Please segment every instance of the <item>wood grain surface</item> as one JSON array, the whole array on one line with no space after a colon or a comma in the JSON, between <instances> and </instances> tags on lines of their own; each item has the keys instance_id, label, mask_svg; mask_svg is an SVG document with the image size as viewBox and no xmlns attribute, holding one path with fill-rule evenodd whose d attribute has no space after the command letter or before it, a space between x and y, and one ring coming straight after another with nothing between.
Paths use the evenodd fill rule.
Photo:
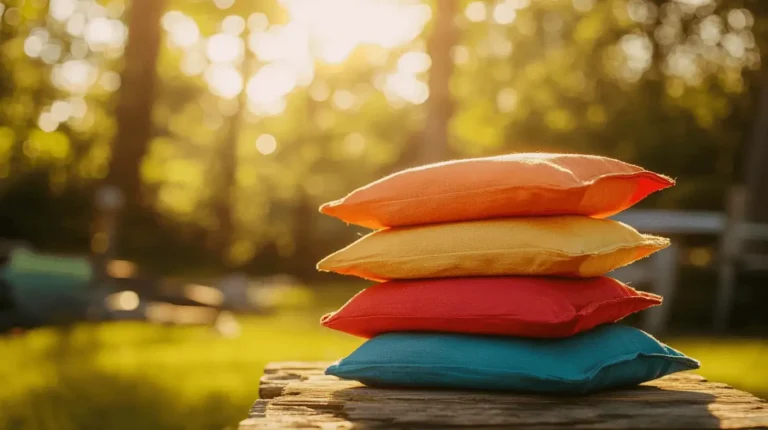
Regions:
<instances>
[{"instance_id":1,"label":"wood grain surface","mask_svg":"<svg viewBox=\"0 0 768 430\"><path fill-rule=\"evenodd\" d=\"M354 429L363 428L502 428L551 429L566 428L590 429L631 428L669 429L674 428L768 428L768 405L761 399L722 383L710 382L695 374L678 373L633 388L577 397L558 397L495 392L372 388L322 374L329 363L301 362L283 362L268 365L261 380L259 396L246 419L240 423L240 430L291 428Z\"/></svg>"}]
</instances>

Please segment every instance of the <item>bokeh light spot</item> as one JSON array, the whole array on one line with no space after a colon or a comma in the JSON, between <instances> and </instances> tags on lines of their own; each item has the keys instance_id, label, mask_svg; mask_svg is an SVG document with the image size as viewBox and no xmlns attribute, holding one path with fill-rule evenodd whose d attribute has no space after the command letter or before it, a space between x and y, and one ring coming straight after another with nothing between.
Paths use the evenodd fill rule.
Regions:
<instances>
[{"instance_id":1,"label":"bokeh light spot","mask_svg":"<svg viewBox=\"0 0 768 430\"><path fill-rule=\"evenodd\" d=\"M499 24L505 25L510 24L516 19L517 13L514 5L509 1L502 1L495 6L493 12L493 17L495 22Z\"/></svg>"},{"instance_id":2,"label":"bokeh light spot","mask_svg":"<svg viewBox=\"0 0 768 430\"><path fill-rule=\"evenodd\" d=\"M431 58L426 53L420 52L405 52L398 60L397 68L399 72L415 74L426 72L431 67Z\"/></svg>"},{"instance_id":3,"label":"bokeh light spot","mask_svg":"<svg viewBox=\"0 0 768 430\"><path fill-rule=\"evenodd\" d=\"M119 74L113 71L105 71L102 75L99 81L101 87L107 91L112 92L118 90L121 84L121 79Z\"/></svg>"},{"instance_id":4,"label":"bokeh light spot","mask_svg":"<svg viewBox=\"0 0 768 430\"><path fill-rule=\"evenodd\" d=\"M572 0L572 4L575 10L584 13L589 11L594 7L596 0Z\"/></svg>"},{"instance_id":5,"label":"bokeh light spot","mask_svg":"<svg viewBox=\"0 0 768 430\"><path fill-rule=\"evenodd\" d=\"M351 92L347 90L338 90L334 92L332 100L334 105L341 110L350 110L354 108L357 102L357 97Z\"/></svg>"},{"instance_id":6,"label":"bokeh light spot","mask_svg":"<svg viewBox=\"0 0 768 430\"><path fill-rule=\"evenodd\" d=\"M244 49L244 43L239 37L226 33L219 33L210 37L207 43L206 52L210 61L216 63L229 63L234 62L242 56Z\"/></svg>"},{"instance_id":7,"label":"bokeh light spot","mask_svg":"<svg viewBox=\"0 0 768 430\"><path fill-rule=\"evenodd\" d=\"M42 131L47 132L52 132L56 130L59 125L59 121L57 121L53 114L49 112L44 112L39 116L38 121L38 126Z\"/></svg>"},{"instance_id":8,"label":"bokeh light spot","mask_svg":"<svg viewBox=\"0 0 768 430\"><path fill-rule=\"evenodd\" d=\"M215 5L220 9L227 9L234 5L235 0L213 0Z\"/></svg>"},{"instance_id":9,"label":"bokeh light spot","mask_svg":"<svg viewBox=\"0 0 768 430\"><path fill-rule=\"evenodd\" d=\"M247 22L247 26L250 32L254 33L266 31L269 25L269 21L267 16L265 14L256 12L251 14L248 18Z\"/></svg>"},{"instance_id":10,"label":"bokeh light spot","mask_svg":"<svg viewBox=\"0 0 768 430\"><path fill-rule=\"evenodd\" d=\"M264 155L269 155L275 152L277 146L277 142L274 136L267 134L261 134L257 139L255 143L256 148L258 152Z\"/></svg>"},{"instance_id":11,"label":"bokeh light spot","mask_svg":"<svg viewBox=\"0 0 768 430\"><path fill-rule=\"evenodd\" d=\"M241 17L237 15L229 15L222 21L221 28L223 32L236 36L240 35L244 31L246 27L246 21Z\"/></svg>"},{"instance_id":12,"label":"bokeh light spot","mask_svg":"<svg viewBox=\"0 0 768 430\"><path fill-rule=\"evenodd\" d=\"M206 80L212 93L221 97L229 99L237 96L242 91L243 85L242 75L233 67L229 65L211 64L206 70L204 74Z\"/></svg>"},{"instance_id":13,"label":"bokeh light spot","mask_svg":"<svg viewBox=\"0 0 768 430\"><path fill-rule=\"evenodd\" d=\"M471 1L467 6L464 12L467 19L473 22L479 22L484 21L487 17L487 11L485 3L480 1Z\"/></svg>"},{"instance_id":14,"label":"bokeh light spot","mask_svg":"<svg viewBox=\"0 0 768 430\"><path fill-rule=\"evenodd\" d=\"M509 113L514 111L517 106L518 100L518 96L517 91L512 88L504 88L498 92L496 100L497 106L500 112L505 113Z\"/></svg>"}]
</instances>

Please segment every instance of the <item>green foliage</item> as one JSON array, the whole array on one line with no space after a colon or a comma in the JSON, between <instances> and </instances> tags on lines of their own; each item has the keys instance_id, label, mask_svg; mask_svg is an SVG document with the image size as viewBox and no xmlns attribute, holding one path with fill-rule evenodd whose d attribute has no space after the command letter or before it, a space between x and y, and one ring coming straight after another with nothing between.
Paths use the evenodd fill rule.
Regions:
<instances>
[{"instance_id":1,"label":"green foliage","mask_svg":"<svg viewBox=\"0 0 768 430\"><path fill-rule=\"evenodd\" d=\"M126 233L118 251L146 263L157 263L145 246L151 242L159 255L173 254L170 243L186 243L193 236L197 255L208 257L211 270L224 262L264 269L276 258L286 260L285 266L309 273L316 257L353 238L357 231L318 217L314 208L376 178L417 163L419 146L433 144L423 128L428 107L421 94L429 73L423 62L431 22L385 47L362 40L375 38L377 21L387 22L386 10L370 21L362 6L351 19L338 20L334 2L297 18L289 2L195 1L170 0L166 3L154 106L152 138L141 167L146 218L163 220L123 226L149 230ZM768 44L768 10L762 3L720 0L692 2L635 0L588 1L463 0L456 17L458 36L452 54L455 68L450 85L455 107L448 127L452 157L479 156L516 151L568 151L603 154L639 164L678 178L678 187L645 201L644 205L672 208L722 209L726 187L740 180L741 147L749 137L761 52ZM118 75L125 39L117 29L105 45L77 26L77 19L105 19L120 30L132 2L87 0L68 12L57 5L50 11L45 2L6 2L0 40L0 202L5 207L31 177L47 176L48 187L38 195L62 202L74 195L85 213L94 185L105 176L115 127L115 102L120 94ZM235 229L231 249L223 255L209 245L220 224L214 209L223 199L220 153L230 137L236 139L237 163L230 205ZM83 223L69 222L79 237L90 230L89 217L53 211L38 213L24 203L3 211L18 225L34 221L49 225L70 214ZM47 239L24 227L24 236L37 245L87 251L87 240ZM325 42L330 36L347 57L328 62ZM396 34L416 19L402 16L382 31ZM215 64L211 58L233 48L234 58ZM161 242L138 239L171 235L181 239ZM213 38L235 33L223 44L211 45ZM160 233L160 226L180 233ZM425 2L434 11L440 2Z\"/></svg>"}]
</instances>

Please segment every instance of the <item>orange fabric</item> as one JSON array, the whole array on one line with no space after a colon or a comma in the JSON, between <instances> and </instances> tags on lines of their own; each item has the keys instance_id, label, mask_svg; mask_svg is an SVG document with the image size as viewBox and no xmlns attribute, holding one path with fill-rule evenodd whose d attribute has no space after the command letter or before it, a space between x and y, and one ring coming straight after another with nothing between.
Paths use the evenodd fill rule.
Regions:
<instances>
[{"instance_id":1,"label":"orange fabric","mask_svg":"<svg viewBox=\"0 0 768 430\"><path fill-rule=\"evenodd\" d=\"M571 215L567 216L504 218L386 229L374 232L330 255L318 263L318 269L356 276L371 280L410 279L472 276L521 275L585 277L601 276L614 269L631 263L668 246L668 239L639 233L630 226L616 221Z\"/></svg>"},{"instance_id":2,"label":"orange fabric","mask_svg":"<svg viewBox=\"0 0 768 430\"><path fill-rule=\"evenodd\" d=\"M360 188L341 199L324 204L320 209L322 213L339 218L346 222L376 229L387 227L518 216L561 215L584 215L600 218L608 217L630 207L654 192L675 185L672 179L614 159L599 156L570 154L523 153L494 157L449 161L401 171Z\"/></svg>"}]
</instances>

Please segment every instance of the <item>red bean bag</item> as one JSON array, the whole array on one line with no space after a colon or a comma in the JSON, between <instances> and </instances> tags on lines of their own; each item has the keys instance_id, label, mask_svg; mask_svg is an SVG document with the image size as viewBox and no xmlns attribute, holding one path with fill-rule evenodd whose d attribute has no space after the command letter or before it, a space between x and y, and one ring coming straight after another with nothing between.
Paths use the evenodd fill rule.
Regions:
<instances>
[{"instance_id":1,"label":"red bean bag","mask_svg":"<svg viewBox=\"0 0 768 430\"><path fill-rule=\"evenodd\" d=\"M567 337L605 323L615 322L633 313L661 304L662 297L649 293L637 291L614 279L606 277L583 278L525 277L503 277L447 278L390 281L374 285L360 292L337 311L323 316L321 322L324 326L368 339L380 333L403 331L431 331L547 338Z\"/></svg>"}]
</instances>

